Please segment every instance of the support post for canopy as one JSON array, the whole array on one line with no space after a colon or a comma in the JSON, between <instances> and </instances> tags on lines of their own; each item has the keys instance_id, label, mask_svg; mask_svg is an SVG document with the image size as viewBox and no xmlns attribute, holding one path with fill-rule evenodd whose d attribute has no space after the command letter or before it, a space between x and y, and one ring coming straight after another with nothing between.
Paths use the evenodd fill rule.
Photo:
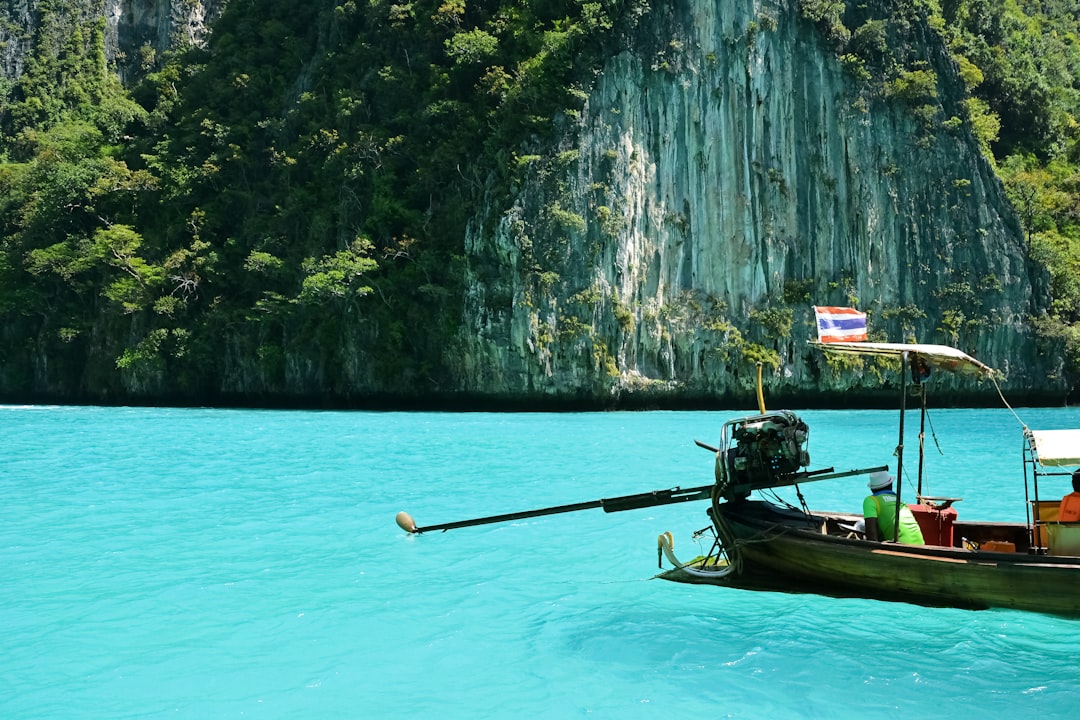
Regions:
<instances>
[{"instance_id":1,"label":"support post for canopy","mask_svg":"<svg viewBox=\"0 0 1080 720\"><path fill-rule=\"evenodd\" d=\"M1048 552L1049 540L1040 533L1039 526L1041 522L1041 511L1040 507L1038 481L1039 473L1037 465L1039 459L1039 455L1035 446L1034 437L1032 437L1030 454L1032 475L1033 501L1030 505L1033 509L1033 521L1031 525L1031 547L1035 548L1036 554ZM1040 538L1046 539L1046 549L1042 549L1043 543L1039 542ZM1026 469L1025 464L1025 494L1027 494Z\"/></svg>"},{"instance_id":2,"label":"support post for canopy","mask_svg":"<svg viewBox=\"0 0 1080 720\"><path fill-rule=\"evenodd\" d=\"M923 494L924 463L925 459L925 425L927 413L926 398L927 397L925 384L920 381L919 383L921 402L920 427L919 436L919 458L918 469L917 492L916 499L918 500Z\"/></svg>"},{"instance_id":3,"label":"support post for canopy","mask_svg":"<svg viewBox=\"0 0 1080 720\"><path fill-rule=\"evenodd\" d=\"M908 352L903 352L901 366L901 403L899 423L899 438L896 452L897 456L897 473L895 483L896 501L895 505L894 534L893 542L898 542L900 520L903 461L903 454L905 431L906 399L907 393L907 376L910 356Z\"/></svg>"},{"instance_id":4,"label":"support post for canopy","mask_svg":"<svg viewBox=\"0 0 1080 720\"><path fill-rule=\"evenodd\" d=\"M1034 440L1029 429L1025 428L1024 433L1024 446L1022 450L1022 456L1024 472L1025 507L1026 517L1028 526L1029 546L1035 554L1039 554L1036 526L1038 519L1038 508L1037 503L1033 506L1029 495L1028 466L1030 460L1034 472L1035 455ZM1033 481L1037 484L1037 478Z\"/></svg>"}]
</instances>

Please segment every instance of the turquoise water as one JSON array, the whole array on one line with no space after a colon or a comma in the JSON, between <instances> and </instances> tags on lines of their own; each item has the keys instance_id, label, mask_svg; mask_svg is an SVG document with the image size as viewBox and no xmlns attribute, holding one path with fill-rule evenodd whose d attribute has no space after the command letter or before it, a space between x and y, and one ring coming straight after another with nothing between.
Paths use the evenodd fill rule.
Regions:
<instances>
[{"instance_id":1,"label":"turquoise water","mask_svg":"<svg viewBox=\"0 0 1080 720\"><path fill-rule=\"evenodd\" d=\"M688 586L656 580L656 536L670 529L681 557L698 553L690 533L708 525L702 502L611 514L596 510L416 536L399 531L393 515L405 509L422 525L711 481L712 456L692 441L717 442L720 424L734 413L472 414L306 412L0 406L0 718L397 718L766 718L965 717L1074 717L1080 685L1076 621L1008 611L977 612ZM1020 424L1007 410L939 410L930 415L941 453L929 435L929 494L961 497L960 516L1013 520L1024 514ZM805 412L813 467L888 464L897 441L892 411ZM803 485L804 496L819 508L857 510L864 494L863 479ZM1036 430L1080 426L1077 409L1019 409L1021 419ZM916 446L916 422L909 422L908 451ZM1066 477L1043 490L1064 493Z\"/></svg>"}]
</instances>

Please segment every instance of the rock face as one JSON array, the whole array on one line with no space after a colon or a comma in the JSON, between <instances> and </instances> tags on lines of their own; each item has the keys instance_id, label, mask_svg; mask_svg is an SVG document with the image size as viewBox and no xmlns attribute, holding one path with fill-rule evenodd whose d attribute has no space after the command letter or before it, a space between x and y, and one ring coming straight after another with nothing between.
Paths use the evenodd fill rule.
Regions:
<instances>
[{"instance_id":1,"label":"rock face","mask_svg":"<svg viewBox=\"0 0 1080 720\"><path fill-rule=\"evenodd\" d=\"M818 29L799 15L799 0L673 1L656 5L628 49L612 57L589 88L584 109L569 122L562 145L536 157L517 157L523 179L508 203L502 193L476 216L465 239L467 271L461 330L432 362L440 390L450 396L559 406L717 404L750 407L757 361L764 364L769 403L893 402L894 393L876 394L899 381L888 363L836 364L806 344L815 336L811 305L852 305L868 312L872 339L951 344L1004 372L1000 388L1062 399L1068 391L1055 353L1040 353L1029 325L1047 304L1045 276L1027 258L1022 234L991 168L963 123L956 69L934 33L922 29L920 43L938 80L938 113L929 123L924 110L847 71ZM43 18L39 0L10 0L0 12L0 92L19 77L41 38L65 35L38 32L44 23L106 22L106 54L127 83L154 68L164 50L201 43L228 0L76 0ZM293 379L273 391L306 398L339 389L343 396L405 397L411 377L384 388L363 368L377 341L358 331L339 383L321 376L316 388ZM222 390L238 397L252 397L262 387L248 350L227 348ZM997 399L995 388L947 378L934 378L956 400ZM285 357L286 377L313 377L310 352L296 362ZM132 397L151 396L132 380L124 386ZM41 356L35 372L47 378L48 357Z\"/></svg>"},{"instance_id":2,"label":"rock face","mask_svg":"<svg viewBox=\"0 0 1080 720\"><path fill-rule=\"evenodd\" d=\"M719 3L676 2L654 13L636 46L610 59L591 91L570 143L555 158L537 159L512 204L475 223L466 242L471 271L463 334L452 361L462 391L513 397L606 398L623 403L727 401L751 406L755 360L765 359L767 393L775 398L812 399L818 391L855 390L869 400L882 382L897 384L892 368L871 363L842 372L806 344L816 336L811 305L852 305L869 312L872 339L953 344L1005 373L1000 387L1064 393L1058 366L1048 366L1033 345L1028 320L1046 301L1034 290L1044 283L1027 258L1020 229L989 166L965 127L954 121L947 98L957 85L955 68L942 48L929 48L943 107L931 132L910 107L858 82L840 63L813 24L800 17L796 0L735 0ZM934 378L959 398L998 397L993 387L975 387L970 381Z\"/></svg>"},{"instance_id":3,"label":"rock face","mask_svg":"<svg viewBox=\"0 0 1080 720\"><path fill-rule=\"evenodd\" d=\"M145 62L143 55L147 47L159 55L169 49L187 46L203 46L207 37L209 24L221 14L226 0L152 0L146 3L135 0L107 0L107 46L115 47L123 61L117 63L123 79L128 82L144 70ZM116 56L109 51L110 60Z\"/></svg>"},{"instance_id":4,"label":"rock face","mask_svg":"<svg viewBox=\"0 0 1080 720\"><path fill-rule=\"evenodd\" d=\"M202 45L205 41L209 26L223 11L227 0L107 0L100 2L88 0L65 3L63 10L51 12L60 17L49 17L50 22L72 24L104 17L106 22L106 55L109 62L114 62L123 80L131 82L152 67L165 51L191 45ZM44 21L39 0L13 0L0 9L0 70L0 77L11 80L21 76L27 58L32 54Z\"/></svg>"}]
</instances>

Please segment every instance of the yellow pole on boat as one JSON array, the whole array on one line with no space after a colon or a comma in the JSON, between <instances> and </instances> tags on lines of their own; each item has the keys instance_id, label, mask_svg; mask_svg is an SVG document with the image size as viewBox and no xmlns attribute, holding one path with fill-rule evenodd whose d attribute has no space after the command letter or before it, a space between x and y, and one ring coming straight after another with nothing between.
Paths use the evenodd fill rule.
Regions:
<instances>
[{"instance_id":1,"label":"yellow pole on boat","mask_svg":"<svg viewBox=\"0 0 1080 720\"><path fill-rule=\"evenodd\" d=\"M762 372L763 364L759 360L756 364L757 372L756 384L758 408L760 414L766 414L766 409L763 395Z\"/></svg>"}]
</instances>

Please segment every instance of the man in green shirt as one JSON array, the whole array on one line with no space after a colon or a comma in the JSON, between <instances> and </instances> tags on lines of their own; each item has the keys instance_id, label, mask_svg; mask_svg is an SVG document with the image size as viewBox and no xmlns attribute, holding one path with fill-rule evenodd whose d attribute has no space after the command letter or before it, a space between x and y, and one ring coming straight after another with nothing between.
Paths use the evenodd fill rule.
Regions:
<instances>
[{"instance_id":1,"label":"man in green shirt","mask_svg":"<svg viewBox=\"0 0 1080 720\"><path fill-rule=\"evenodd\" d=\"M865 535L868 540L877 541L892 541L895 536L896 510L897 497L892 488L894 479L886 472L880 471L871 474L868 486L873 493L863 500L863 513L865 521ZM900 503L900 525L898 542L903 544L922 545L924 540L917 521L906 504Z\"/></svg>"}]
</instances>

